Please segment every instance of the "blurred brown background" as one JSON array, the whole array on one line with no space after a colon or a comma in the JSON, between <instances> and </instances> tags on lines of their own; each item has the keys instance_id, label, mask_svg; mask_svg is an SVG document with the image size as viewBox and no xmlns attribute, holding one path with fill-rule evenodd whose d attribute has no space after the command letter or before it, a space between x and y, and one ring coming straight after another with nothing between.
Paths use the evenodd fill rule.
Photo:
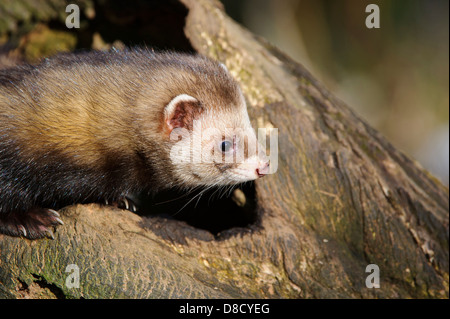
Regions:
<instances>
[{"instance_id":1,"label":"blurred brown background","mask_svg":"<svg viewBox=\"0 0 450 319\"><path fill-rule=\"evenodd\" d=\"M255 33L264 37L304 65L337 96L344 101L369 123L380 131L398 148L418 161L448 185L449 175L449 0L374 0L370 1L354 0L222 0L228 14ZM380 11L380 29L368 29L365 24L367 4L378 4Z\"/></svg>"}]
</instances>

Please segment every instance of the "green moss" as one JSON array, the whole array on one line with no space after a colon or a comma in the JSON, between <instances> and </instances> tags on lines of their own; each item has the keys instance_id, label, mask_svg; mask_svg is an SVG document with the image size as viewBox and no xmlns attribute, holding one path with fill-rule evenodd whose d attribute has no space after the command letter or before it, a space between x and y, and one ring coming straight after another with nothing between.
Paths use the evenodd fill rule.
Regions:
<instances>
[{"instance_id":1,"label":"green moss","mask_svg":"<svg viewBox=\"0 0 450 319\"><path fill-rule=\"evenodd\" d=\"M43 57L50 56L59 52L67 52L72 51L76 48L77 39L74 33L70 32L52 30L43 25L38 25L36 28L22 39L19 47L23 52L26 59L31 62L35 62L39 60Z\"/></svg>"}]
</instances>

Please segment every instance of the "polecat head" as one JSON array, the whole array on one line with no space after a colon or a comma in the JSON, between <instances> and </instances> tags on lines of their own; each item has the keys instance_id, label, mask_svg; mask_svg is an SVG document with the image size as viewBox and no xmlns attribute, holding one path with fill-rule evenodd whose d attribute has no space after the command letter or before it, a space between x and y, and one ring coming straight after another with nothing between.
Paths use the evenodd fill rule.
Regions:
<instances>
[{"instance_id":1,"label":"polecat head","mask_svg":"<svg viewBox=\"0 0 450 319\"><path fill-rule=\"evenodd\" d=\"M213 72L199 76L196 73L195 85L174 96L165 107L162 126L163 134L168 140L170 146L169 155L173 174L186 186L236 184L256 179L269 173L269 162L264 150L258 142L255 132L251 125L247 111L245 100L238 85L225 68L215 62L209 61L214 64L208 68L214 68Z\"/></svg>"}]
</instances>

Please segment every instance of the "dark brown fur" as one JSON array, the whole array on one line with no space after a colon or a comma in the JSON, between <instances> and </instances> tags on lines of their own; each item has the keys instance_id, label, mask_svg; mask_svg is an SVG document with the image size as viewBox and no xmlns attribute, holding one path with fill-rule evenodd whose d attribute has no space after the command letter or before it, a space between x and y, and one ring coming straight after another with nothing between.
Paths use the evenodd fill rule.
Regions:
<instances>
[{"instance_id":1,"label":"dark brown fur","mask_svg":"<svg viewBox=\"0 0 450 319\"><path fill-rule=\"evenodd\" d=\"M66 54L47 59L37 66L26 65L0 71L0 232L11 235L38 238L48 234L49 228L61 222L57 215L47 208L59 208L69 204L91 202L116 201L130 193L171 187L190 186L173 174L168 154L170 145L165 134L161 134L164 116L163 109L178 94L188 94L200 100L200 107L216 108L231 114L242 108L237 84L219 64L204 57L172 53L156 53L146 50L131 50L123 52L95 52L80 54ZM183 121L183 114L179 114L179 121Z\"/></svg>"}]
</instances>

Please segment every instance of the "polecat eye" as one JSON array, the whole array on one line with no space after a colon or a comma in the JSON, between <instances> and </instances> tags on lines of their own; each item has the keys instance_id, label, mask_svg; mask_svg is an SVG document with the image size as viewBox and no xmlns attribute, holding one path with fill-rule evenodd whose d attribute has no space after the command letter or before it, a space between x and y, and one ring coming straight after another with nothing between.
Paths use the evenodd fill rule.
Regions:
<instances>
[{"instance_id":1,"label":"polecat eye","mask_svg":"<svg viewBox=\"0 0 450 319\"><path fill-rule=\"evenodd\" d=\"M231 141L222 141L220 147L222 152L225 153L227 152L232 148L233 144Z\"/></svg>"}]
</instances>

